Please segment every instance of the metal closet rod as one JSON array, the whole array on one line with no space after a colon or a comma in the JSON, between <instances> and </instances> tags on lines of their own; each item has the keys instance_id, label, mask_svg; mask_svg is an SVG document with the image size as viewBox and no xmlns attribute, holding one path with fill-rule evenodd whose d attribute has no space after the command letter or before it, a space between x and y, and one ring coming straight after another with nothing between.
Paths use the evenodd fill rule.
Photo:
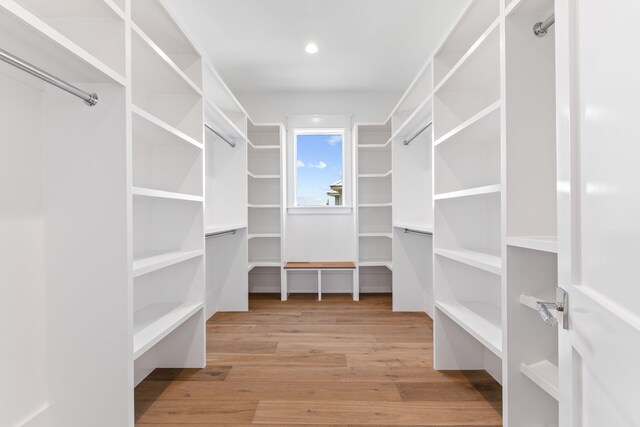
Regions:
<instances>
[{"instance_id":1,"label":"metal closet rod","mask_svg":"<svg viewBox=\"0 0 640 427\"><path fill-rule=\"evenodd\" d=\"M209 233L205 235L205 238L220 237L226 235L235 235L237 230L234 229L234 230L225 231L221 232Z\"/></svg>"},{"instance_id":2,"label":"metal closet rod","mask_svg":"<svg viewBox=\"0 0 640 427\"><path fill-rule=\"evenodd\" d=\"M408 139L403 142L404 145L408 145L420 135L430 127L432 126L432 121L431 121L420 130L414 134L411 138Z\"/></svg>"},{"instance_id":3,"label":"metal closet rod","mask_svg":"<svg viewBox=\"0 0 640 427\"><path fill-rule=\"evenodd\" d=\"M533 26L533 31L535 35L539 37L543 37L547 34L548 30L555 22L555 14L552 14L551 16L544 21L538 22Z\"/></svg>"},{"instance_id":4,"label":"metal closet rod","mask_svg":"<svg viewBox=\"0 0 640 427\"><path fill-rule=\"evenodd\" d=\"M404 233L407 234L415 234L431 236L434 234L431 232L422 231L414 230L408 228L404 228Z\"/></svg>"},{"instance_id":5,"label":"metal closet rod","mask_svg":"<svg viewBox=\"0 0 640 427\"><path fill-rule=\"evenodd\" d=\"M211 131L212 132L232 147L235 148L236 146L236 144L228 139L210 125L206 123L204 124L205 128Z\"/></svg>"},{"instance_id":6,"label":"metal closet rod","mask_svg":"<svg viewBox=\"0 0 640 427\"><path fill-rule=\"evenodd\" d=\"M0 49L0 60L5 62L40 79L57 87L81 99L89 106L93 106L97 104L98 100L98 95L95 93L90 94L66 82L27 62L9 53L4 50Z\"/></svg>"}]
</instances>

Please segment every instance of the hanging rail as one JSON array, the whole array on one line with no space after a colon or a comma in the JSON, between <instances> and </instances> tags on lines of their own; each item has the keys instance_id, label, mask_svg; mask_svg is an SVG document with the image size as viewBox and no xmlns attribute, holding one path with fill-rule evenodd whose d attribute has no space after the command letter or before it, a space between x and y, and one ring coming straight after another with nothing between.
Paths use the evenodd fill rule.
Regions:
<instances>
[{"instance_id":1,"label":"hanging rail","mask_svg":"<svg viewBox=\"0 0 640 427\"><path fill-rule=\"evenodd\" d=\"M97 104L98 100L98 96L96 93L90 94L50 74L27 62L1 49L0 50L0 60L5 62L61 89L81 99L89 106L93 106Z\"/></svg>"},{"instance_id":2,"label":"hanging rail","mask_svg":"<svg viewBox=\"0 0 640 427\"><path fill-rule=\"evenodd\" d=\"M432 232L413 230L408 228L404 228L404 233L407 234L416 234L421 235L432 236L433 234Z\"/></svg>"},{"instance_id":3,"label":"hanging rail","mask_svg":"<svg viewBox=\"0 0 640 427\"><path fill-rule=\"evenodd\" d=\"M555 22L555 14L552 14L551 16L544 21L538 22L533 26L533 30L534 34L538 37L543 37L547 34L548 30Z\"/></svg>"},{"instance_id":4,"label":"hanging rail","mask_svg":"<svg viewBox=\"0 0 640 427\"><path fill-rule=\"evenodd\" d=\"M420 135L425 131L432 126L432 121L430 122L417 132L411 137L403 142L404 145L408 145Z\"/></svg>"},{"instance_id":5,"label":"hanging rail","mask_svg":"<svg viewBox=\"0 0 640 427\"><path fill-rule=\"evenodd\" d=\"M237 230L232 230L219 232L209 233L205 234L205 238L220 237L226 235L235 235Z\"/></svg>"},{"instance_id":6,"label":"hanging rail","mask_svg":"<svg viewBox=\"0 0 640 427\"><path fill-rule=\"evenodd\" d=\"M236 144L225 137L220 133L217 131L210 125L206 123L204 124L205 128L211 131L212 132L232 147L235 148L236 146Z\"/></svg>"}]
</instances>

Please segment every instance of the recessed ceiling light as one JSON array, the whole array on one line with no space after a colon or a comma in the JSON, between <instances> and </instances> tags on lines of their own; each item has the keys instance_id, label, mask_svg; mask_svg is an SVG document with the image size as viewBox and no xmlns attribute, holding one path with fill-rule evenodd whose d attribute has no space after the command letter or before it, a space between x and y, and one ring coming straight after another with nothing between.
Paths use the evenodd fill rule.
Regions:
<instances>
[{"instance_id":1,"label":"recessed ceiling light","mask_svg":"<svg viewBox=\"0 0 640 427\"><path fill-rule=\"evenodd\" d=\"M314 43L310 42L312 43L308 43L305 48L305 51L310 54L316 54L319 50L318 46Z\"/></svg>"}]
</instances>

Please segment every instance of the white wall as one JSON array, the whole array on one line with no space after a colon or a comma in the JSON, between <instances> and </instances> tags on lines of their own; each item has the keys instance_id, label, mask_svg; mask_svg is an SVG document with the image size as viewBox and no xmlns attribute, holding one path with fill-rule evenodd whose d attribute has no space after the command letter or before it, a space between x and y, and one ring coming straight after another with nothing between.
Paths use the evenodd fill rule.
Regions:
<instances>
[{"instance_id":1,"label":"white wall","mask_svg":"<svg viewBox=\"0 0 640 427\"><path fill-rule=\"evenodd\" d=\"M240 93L236 95L254 122L280 122L286 124L287 117L307 115L351 116L353 123L383 123L402 94L389 92L363 92L359 93L331 92L298 92L276 93L262 92L264 93ZM286 248L283 261L356 261L356 239L355 224L352 212L348 214L288 214L286 222ZM323 289L345 292L350 289L351 279L350 274L327 275L326 284L323 279ZM290 286L293 291L315 290L315 282L305 280L302 273L298 281L291 275Z\"/></svg>"}]
</instances>

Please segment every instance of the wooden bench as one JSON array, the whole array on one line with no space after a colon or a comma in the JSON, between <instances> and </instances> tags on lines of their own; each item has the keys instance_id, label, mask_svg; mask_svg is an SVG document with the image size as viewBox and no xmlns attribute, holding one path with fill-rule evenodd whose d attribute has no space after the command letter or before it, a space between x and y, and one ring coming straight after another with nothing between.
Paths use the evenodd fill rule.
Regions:
<instances>
[{"instance_id":1,"label":"wooden bench","mask_svg":"<svg viewBox=\"0 0 640 427\"><path fill-rule=\"evenodd\" d=\"M321 301L322 297L322 271L336 271L353 270L353 301L359 301L359 291L358 272L356 266L353 262L288 262L284 267L284 277L282 282L281 297L282 301L286 301L289 293L288 288L288 271L292 270L297 271L317 271L318 295L318 300Z\"/></svg>"}]
</instances>

